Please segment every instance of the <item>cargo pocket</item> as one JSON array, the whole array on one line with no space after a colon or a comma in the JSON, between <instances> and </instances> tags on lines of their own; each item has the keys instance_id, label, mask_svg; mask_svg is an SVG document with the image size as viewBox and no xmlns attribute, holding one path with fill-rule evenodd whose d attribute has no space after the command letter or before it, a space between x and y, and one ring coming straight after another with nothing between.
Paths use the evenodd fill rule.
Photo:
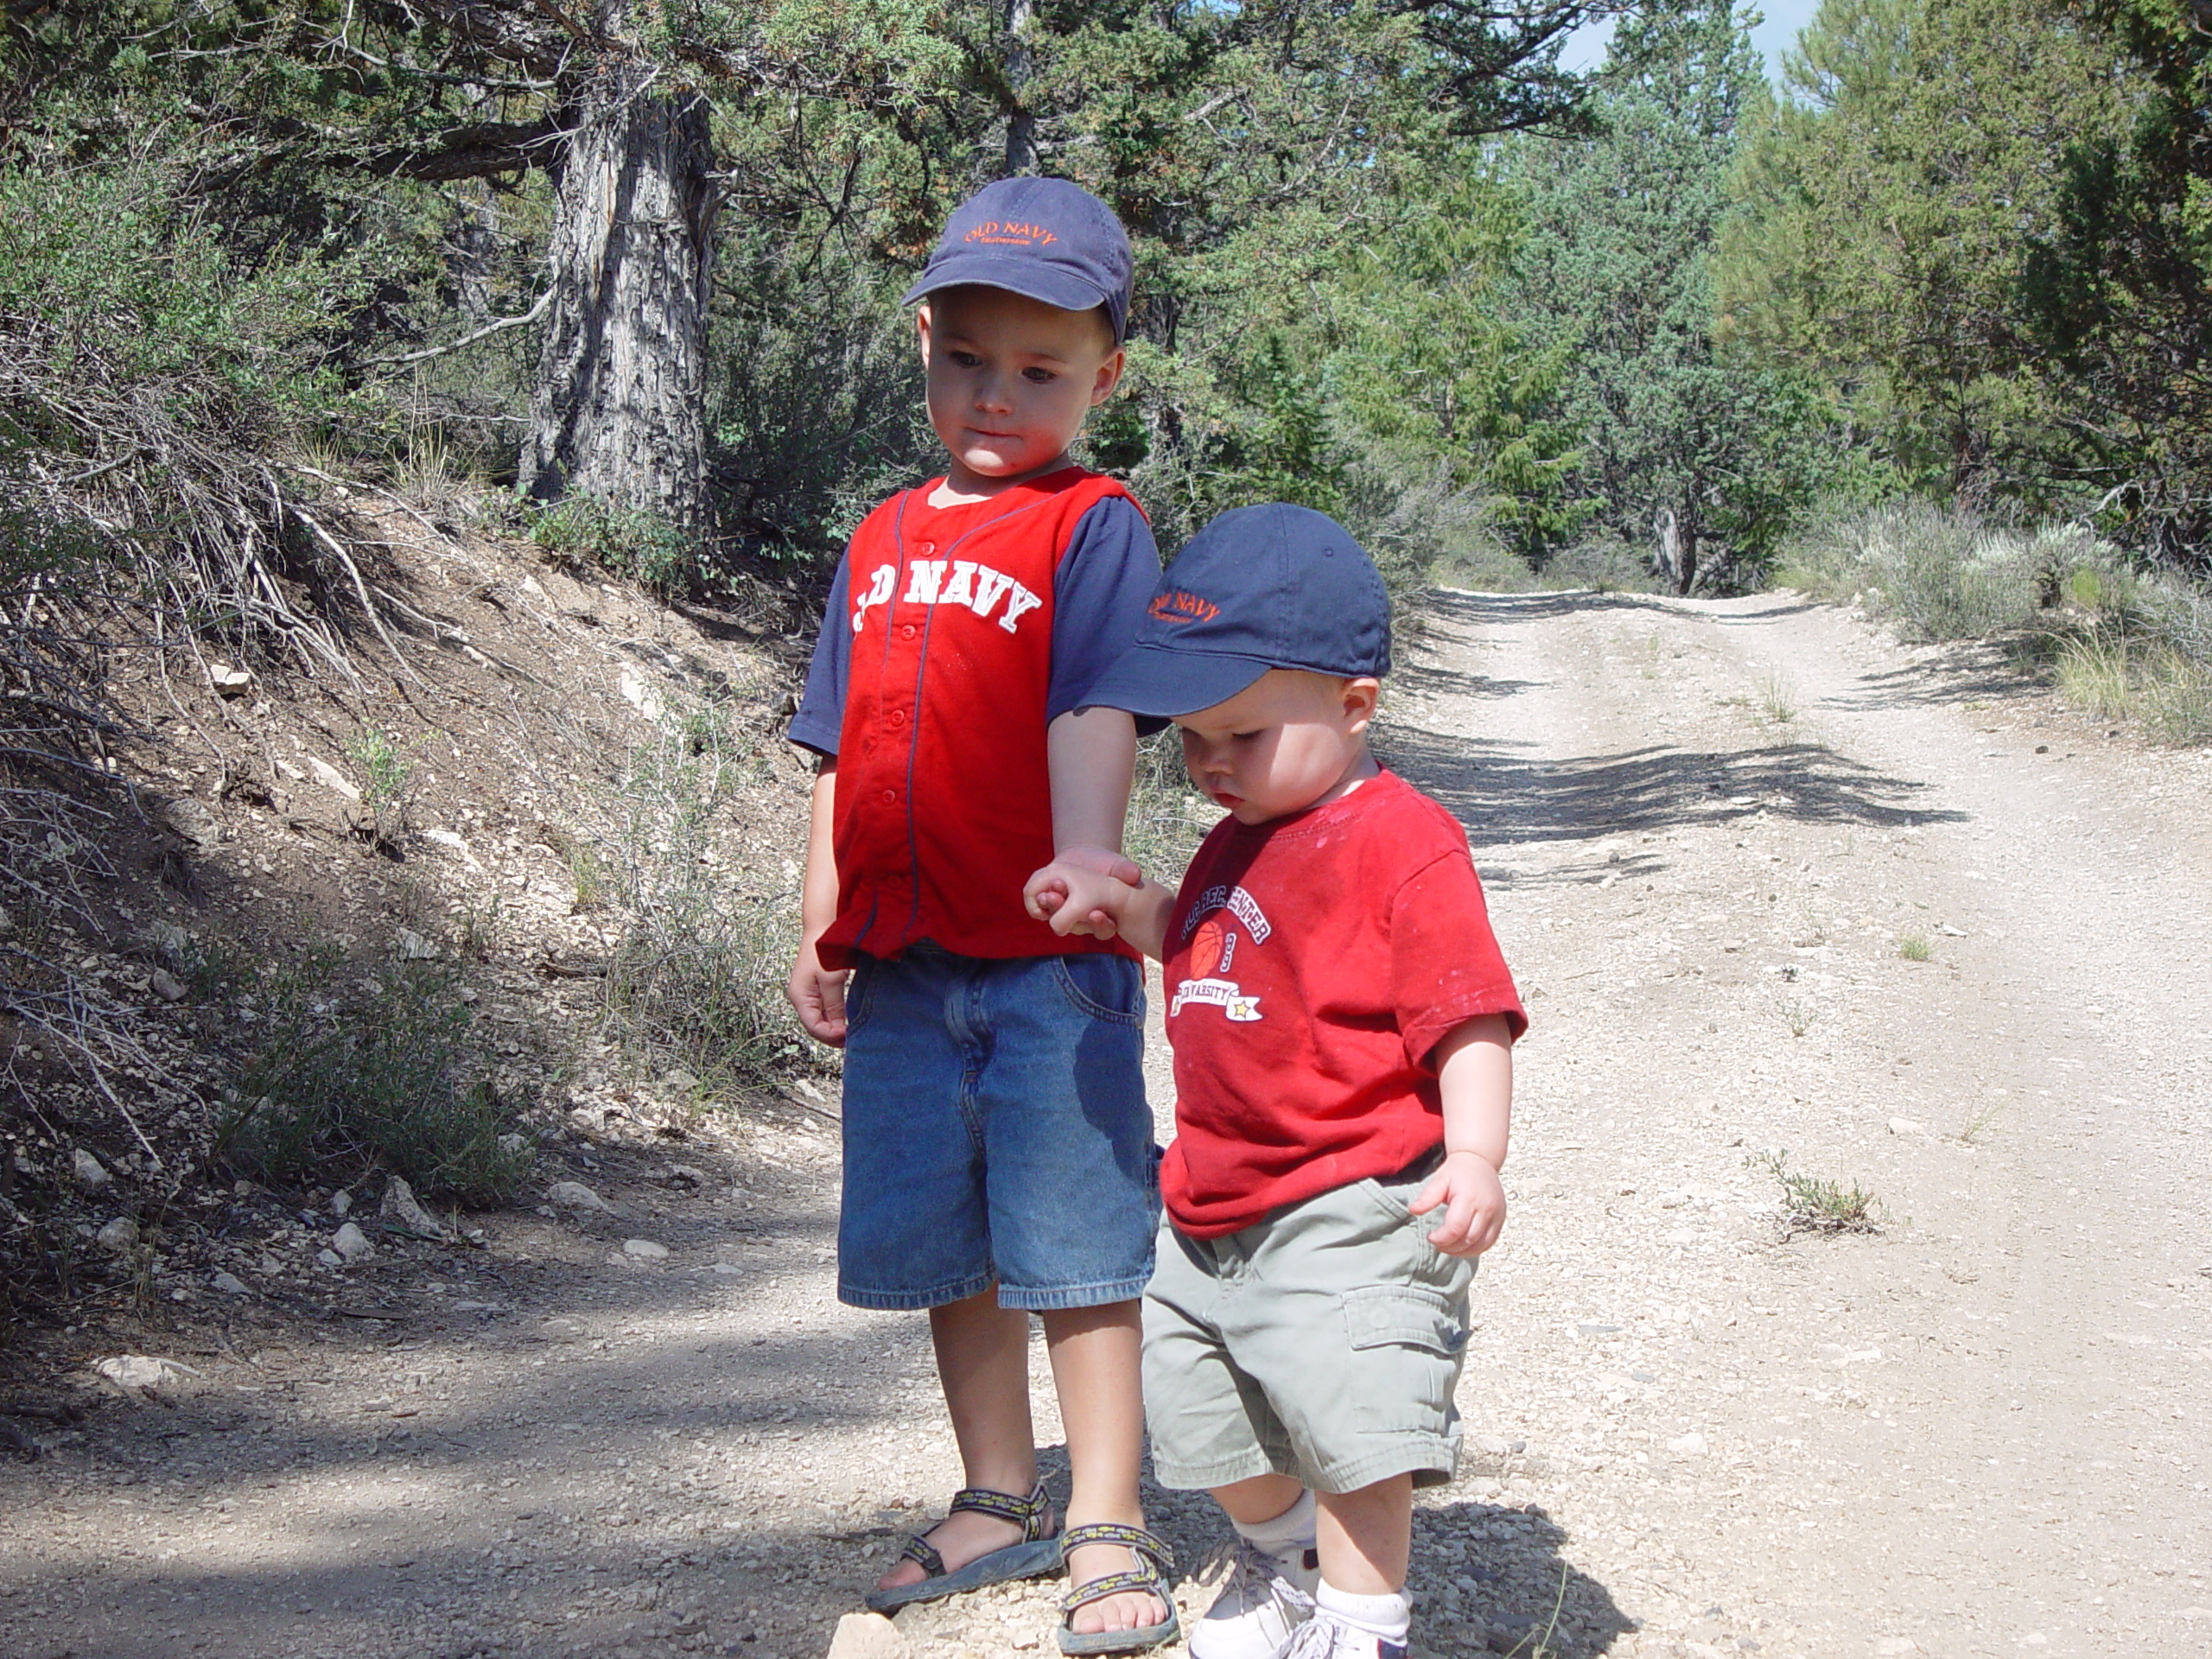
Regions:
<instances>
[{"instance_id":1,"label":"cargo pocket","mask_svg":"<svg viewBox=\"0 0 2212 1659\"><path fill-rule=\"evenodd\" d=\"M1416 1286L1371 1286L1347 1291L1342 1298L1349 1341L1353 1396L1359 1427L1368 1433L1408 1433L1445 1436L1455 1414L1452 1398L1469 1334L1464 1311L1452 1297Z\"/></svg>"}]
</instances>

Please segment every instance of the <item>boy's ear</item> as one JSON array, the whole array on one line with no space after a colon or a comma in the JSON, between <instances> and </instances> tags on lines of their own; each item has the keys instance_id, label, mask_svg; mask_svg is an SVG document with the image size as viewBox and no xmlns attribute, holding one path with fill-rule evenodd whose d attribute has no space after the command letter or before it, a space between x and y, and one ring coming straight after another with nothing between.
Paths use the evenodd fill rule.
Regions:
<instances>
[{"instance_id":1,"label":"boy's ear","mask_svg":"<svg viewBox=\"0 0 2212 1659\"><path fill-rule=\"evenodd\" d=\"M1090 398L1091 407L1096 407L1103 404L1114 392L1122 374L1126 360L1126 350L1118 347L1098 368Z\"/></svg>"},{"instance_id":2,"label":"boy's ear","mask_svg":"<svg viewBox=\"0 0 2212 1659\"><path fill-rule=\"evenodd\" d=\"M922 364L925 370L928 366L931 353L932 318L930 302L925 299L917 307L916 316Z\"/></svg>"},{"instance_id":3,"label":"boy's ear","mask_svg":"<svg viewBox=\"0 0 2212 1659\"><path fill-rule=\"evenodd\" d=\"M1357 677L1344 680L1342 689L1343 708L1349 732L1355 735L1365 731L1374 720L1379 702L1380 682L1375 677Z\"/></svg>"}]
</instances>

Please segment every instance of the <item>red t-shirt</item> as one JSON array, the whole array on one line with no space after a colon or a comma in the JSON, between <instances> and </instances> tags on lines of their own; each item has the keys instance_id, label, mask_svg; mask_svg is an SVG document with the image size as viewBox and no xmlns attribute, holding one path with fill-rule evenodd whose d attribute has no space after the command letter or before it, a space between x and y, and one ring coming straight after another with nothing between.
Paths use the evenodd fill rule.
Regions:
<instances>
[{"instance_id":1,"label":"red t-shirt","mask_svg":"<svg viewBox=\"0 0 2212 1659\"><path fill-rule=\"evenodd\" d=\"M1442 1117L1431 1052L1441 1038L1471 1017L1503 1014L1516 1039L1528 1022L1491 931L1464 831L1445 809L1386 770L1334 803L1255 827L1224 819L1194 857L1170 918L1165 973L1177 1091L1177 1133L1161 1169L1163 1196L1175 1226L1193 1237L1217 1237L1255 1224L1274 1210L1357 1180L1400 1172L1442 1141Z\"/></svg>"}]
</instances>

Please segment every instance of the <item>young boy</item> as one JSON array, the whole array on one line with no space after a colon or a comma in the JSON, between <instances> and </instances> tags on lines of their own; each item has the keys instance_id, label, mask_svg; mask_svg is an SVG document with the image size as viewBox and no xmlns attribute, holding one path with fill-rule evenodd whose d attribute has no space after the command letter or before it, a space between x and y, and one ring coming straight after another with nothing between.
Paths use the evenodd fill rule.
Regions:
<instances>
[{"instance_id":1,"label":"young boy","mask_svg":"<svg viewBox=\"0 0 2212 1659\"><path fill-rule=\"evenodd\" d=\"M1120 484L1070 463L1068 446L1121 376L1133 266L1126 234L1106 206L1066 181L1023 177L991 185L957 210L914 289L931 423L949 454L945 475L893 497L862 523L839 568L791 739L819 753L799 946L787 993L809 1033L845 1050L839 1297L855 1306L929 1310L938 1370L967 1481L944 1522L913 1541L867 1599L878 1610L1067 1567L1072 1582L1060 1640L1068 1652L1129 1652L1178 1634L1161 1573L1166 1554L1141 1513L1140 1295L1152 1272L1157 1157L1141 1078L1142 969L1127 945L1059 934L1024 911L1022 880L1062 848L1119 846L1134 766L1134 721L1088 698L1091 683L1133 636L1160 569L1145 518ZM1064 1532L1037 1482L1027 1382L1028 1319L1042 1314L1073 1476Z\"/></svg>"},{"instance_id":2,"label":"young boy","mask_svg":"<svg viewBox=\"0 0 2212 1659\"><path fill-rule=\"evenodd\" d=\"M1030 910L1071 936L1122 938L1163 961L1176 1071L1178 1131L1161 1170L1167 1217L1144 1309L1144 1385L1156 1473L1166 1486L1211 1489L1240 1535L1234 1571L1189 1643L1198 1659L1389 1659L1406 1654L1412 1488L1450 1478L1461 1433L1452 1398L1464 1354L1472 1263L1503 1226L1512 1044L1527 1023L1491 933L1464 832L1443 809L1377 765L1365 741L1389 659L1389 600L1370 561L1340 525L1306 509L1269 505L1227 513L1195 538L1164 575L1136 644L1090 692L1100 704L1176 721L1193 782L1228 810L1173 895L1109 849L1067 850L1027 884Z\"/></svg>"}]
</instances>

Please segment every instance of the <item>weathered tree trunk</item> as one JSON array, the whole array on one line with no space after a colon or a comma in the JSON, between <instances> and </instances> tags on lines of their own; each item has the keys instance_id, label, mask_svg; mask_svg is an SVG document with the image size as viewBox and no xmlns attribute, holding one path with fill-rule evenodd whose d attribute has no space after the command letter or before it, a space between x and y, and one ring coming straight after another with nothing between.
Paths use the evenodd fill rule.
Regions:
<instances>
[{"instance_id":1,"label":"weathered tree trunk","mask_svg":"<svg viewBox=\"0 0 2212 1659\"><path fill-rule=\"evenodd\" d=\"M1031 172L1035 158L1035 116L1027 106L1026 96L1032 73L1032 55L1023 35L1035 11L1035 0L1007 0L1004 74L1014 105L1007 115L1003 176L1020 176Z\"/></svg>"},{"instance_id":2,"label":"weathered tree trunk","mask_svg":"<svg viewBox=\"0 0 2212 1659\"><path fill-rule=\"evenodd\" d=\"M1677 594L1688 595L1695 582L1699 554L1698 539L1694 523L1685 524L1672 505L1662 505L1654 522L1660 540L1662 571Z\"/></svg>"},{"instance_id":3,"label":"weathered tree trunk","mask_svg":"<svg viewBox=\"0 0 2212 1659\"><path fill-rule=\"evenodd\" d=\"M618 56L602 60L572 110L572 132L557 172L555 216L548 248L553 295L531 398L531 429L518 464L521 488L541 502L582 493L690 528L703 520L706 437L702 408L714 202L707 102L694 94L659 90L652 66Z\"/></svg>"}]
</instances>

